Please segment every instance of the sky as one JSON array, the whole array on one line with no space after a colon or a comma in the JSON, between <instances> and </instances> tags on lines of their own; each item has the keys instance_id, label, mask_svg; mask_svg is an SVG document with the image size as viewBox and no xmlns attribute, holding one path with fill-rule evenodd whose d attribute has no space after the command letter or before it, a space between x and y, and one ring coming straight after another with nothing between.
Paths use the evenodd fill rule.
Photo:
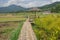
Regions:
<instances>
[{"instance_id":1,"label":"sky","mask_svg":"<svg viewBox=\"0 0 60 40\"><path fill-rule=\"evenodd\" d=\"M52 3L58 1L60 1L60 0L0 0L0 7L6 7L10 5L16 5L21 6L26 8L35 7L44 6L42 5L50 4L52 1Z\"/></svg>"}]
</instances>

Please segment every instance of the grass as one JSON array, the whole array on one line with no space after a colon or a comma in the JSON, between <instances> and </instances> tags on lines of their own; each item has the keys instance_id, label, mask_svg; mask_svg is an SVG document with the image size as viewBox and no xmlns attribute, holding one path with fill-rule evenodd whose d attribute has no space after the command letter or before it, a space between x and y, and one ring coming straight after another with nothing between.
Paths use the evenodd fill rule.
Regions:
<instances>
[{"instance_id":1,"label":"grass","mask_svg":"<svg viewBox=\"0 0 60 40\"><path fill-rule=\"evenodd\" d=\"M19 21L17 22L6 22L8 23L3 22L3 25L1 22L0 25L1 23L0 28L0 40L17 40L18 38L18 36L20 32L21 28L23 24L23 21Z\"/></svg>"},{"instance_id":2,"label":"grass","mask_svg":"<svg viewBox=\"0 0 60 40\"><path fill-rule=\"evenodd\" d=\"M18 39L18 35L19 35L24 20L26 20L25 16L23 15L22 14L20 15L18 14L18 15L12 15L12 14L2 14L0 15L0 40L17 40ZM1 16L2 15L2 16ZM19 15L19 16L18 15Z\"/></svg>"},{"instance_id":3,"label":"grass","mask_svg":"<svg viewBox=\"0 0 60 40\"><path fill-rule=\"evenodd\" d=\"M33 29L36 34L37 38L39 40L41 39L41 40L57 40L55 38L60 38L59 34L60 35L60 34L58 30L60 29L60 26L59 25L60 25L60 21L59 21L60 19L59 18L60 18L60 14L57 14L57 13L56 14L43 14L39 12L36 12L36 16L39 16L39 18L37 18L34 20L35 25L33 26ZM34 12L25 12L25 13L22 12L22 13L17 13L13 15L9 15L9 14L7 15L7 14L3 14L3 16L2 17L0 16L0 35L1 37L0 37L0 40L17 40L18 39L18 36L20 32L23 23L22 22L20 23L20 21L22 21L25 20L27 16L30 16L31 17L35 16L35 13ZM56 35L54 33L58 32ZM50 22L53 22L50 24ZM54 21L56 19L56 21ZM16 21L15 23L14 21ZM19 21L17 22L17 21ZM7 24L9 24L7 25ZM57 28L57 27L59 27ZM59 29L57 30L57 29ZM55 31L57 31L55 32ZM1 14L2 15L2 14ZM7 15L7 16L6 16ZM4 24L4 25L3 25ZM3 25L3 26L2 25ZM4 25L5 25L5 26ZM52 34L53 34L53 35Z\"/></svg>"},{"instance_id":4,"label":"grass","mask_svg":"<svg viewBox=\"0 0 60 40\"><path fill-rule=\"evenodd\" d=\"M10 38L10 40L17 40L19 36L21 29L21 28L23 24L24 23L20 23L20 24L17 29L12 32Z\"/></svg>"},{"instance_id":5,"label":"grass","mask_svg":"<svg viewBox=\"0 0 60 40\"><path fill-rule=\"evenodd\" d=\"M14 17L2 17L4 18L0 17L0 22L12 21L21 21L26 19L26 18Z\"/></svg>"},{"instance_id":6,"label":"grass","mask_svg":"<svg viewBox=\"0 0 60 40\"><path fill-rule=\"evenodd\" d=\"M0 40L17 40L19 34L21 29L23 22L26 18L8 18L8 17L7 18L0 18L1 20L0 20ZM7 18L8 18L8 19Z\"/></svg>"},{"instance_id":7,"label":"grass","mask_svg":"<svg viewBox=\"0 0 60 40\"><path fill-rule=\"evenodd\" d=\"M0 40L9 40L9 37L12 31L16 29L18 25L18 22L1 22L0 25Z\"/></svg>"}]
</instances>

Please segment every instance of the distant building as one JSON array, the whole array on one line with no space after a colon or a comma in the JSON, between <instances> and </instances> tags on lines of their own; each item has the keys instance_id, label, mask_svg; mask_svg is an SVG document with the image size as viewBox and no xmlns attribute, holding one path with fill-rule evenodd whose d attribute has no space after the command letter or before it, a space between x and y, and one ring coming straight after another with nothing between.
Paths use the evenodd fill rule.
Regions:
<instances>
[{"instance_id":1,"label":"distant building","mask_svg":"<svg viewBox=\"0 0 60 40\"><path fill-rule=\"evenodd\" d=\"M14 16L12 14L8 14L5 16Z\"/></svg>"},{"instance_id":2,"label":"distant building","mask_svg":"<svg viewBox=\"0 0 60 40\"><path fill-rule=\"evenodd\" d=\"M51 11L49 10L45 10L47 11L43 11L43 14L51 14Z\"/></svg>"},{"instance_id":3,"label":"distant building","mask_svg":"<svg viewBox=\"0 0 60 40\"><path fill-rule=\"evenodd\" d=\"M40 11L40 9L36 7L34 7L29 10L30 11Z\"/></svg>"}]
</instances>

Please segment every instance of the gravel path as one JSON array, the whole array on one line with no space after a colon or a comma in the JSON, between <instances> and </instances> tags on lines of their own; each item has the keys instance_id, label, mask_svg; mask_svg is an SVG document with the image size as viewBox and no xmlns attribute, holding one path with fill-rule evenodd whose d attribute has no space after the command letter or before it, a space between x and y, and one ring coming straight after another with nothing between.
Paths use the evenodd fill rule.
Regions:
<instances>
[{"instance_id":1,"label":"gravel path","mask_svg":"<svg viewBox=\"0 0 60 40\"><path fill-rule=\"evenodd\" d=\"M37 40L37 39L34 33L31 25L29 21L29 19L27 19L26 22L24 22L21 32L19 36L18 40Z\"/></svg>"}]
</instances>

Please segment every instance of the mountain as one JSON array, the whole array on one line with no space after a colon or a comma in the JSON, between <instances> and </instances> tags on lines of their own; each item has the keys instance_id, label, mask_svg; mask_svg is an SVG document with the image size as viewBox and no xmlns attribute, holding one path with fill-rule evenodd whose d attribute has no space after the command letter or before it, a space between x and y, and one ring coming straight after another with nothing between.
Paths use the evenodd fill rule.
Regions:
<instances>
[{"instance_id":1,"label":"mountain","mask_svg":"<svg viewBox=\"0 0 60 40\"><path fill-rule=\"evenodd\" d=\"M52 12L60 12L60 2L56 2L48 5L45 5L41 7L37 7L29 8L24 8L20 6L15 5L11 5L7 7L0 7L0 13L4 12L2 13L9 12L17 12L24 11L28 11L39 10L40 8L40 11L50 10Z\"/></svg>"},{"instance_id":2,"label":"mountain","mask_svg":"<svg viewBox=\"0 0 60 40\"><path fill-rule=\"evenodd\" d=\"M51 10L53 12L59 12L60 10L60 2L57 2L47 5L41 7L37 7L40 9L44 11L45 10Z\"/></svg>"},{"instance_id":3,"label":"mountain","mask_svg":"<svg viewBox=\"0 0 60 40\"><path fill-rule=\"evenodd\" d=\"M35 7L29 8L29 12L30 11L32 10L33 12L33 8L35 10L39 9L38 10L40 9L40 11L45 11L50 10L52 12L60 12L60 0L59 2L55 2L51 4L46 5L39 7Z\"/></svg>"},{"instance_id":4,"label":"mountain","mask_svg":"<svg viewBox=\"0 0 60 40\"><path fill-rule=\"evenodd\" d=\"M3 12L3 13L8 12L17 12L26 10L27 9L20 6L12 5L11 5L7 7L0 7L0 13Z\"/></svg>"}]
</instances>

